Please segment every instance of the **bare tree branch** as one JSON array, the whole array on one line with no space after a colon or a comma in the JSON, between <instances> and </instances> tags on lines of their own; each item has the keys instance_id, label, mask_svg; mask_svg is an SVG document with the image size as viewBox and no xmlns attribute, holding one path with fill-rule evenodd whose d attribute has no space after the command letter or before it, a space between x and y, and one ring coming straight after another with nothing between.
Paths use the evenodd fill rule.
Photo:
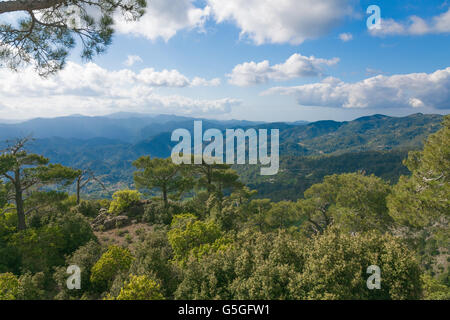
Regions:
<instances>
[{"instance_id":1,"label":"bare tree branch","mask_svg":"<svg viewBox=\"0 0 450 320\"><path fill-rule=\"evenodd\" d=\"M65 0L22 0L18 1L4 1L0 2L0 14L9 12L24 11L39 10L49 8L58 4L64 3L68 1Z\"/></svg>"}]
</instances>

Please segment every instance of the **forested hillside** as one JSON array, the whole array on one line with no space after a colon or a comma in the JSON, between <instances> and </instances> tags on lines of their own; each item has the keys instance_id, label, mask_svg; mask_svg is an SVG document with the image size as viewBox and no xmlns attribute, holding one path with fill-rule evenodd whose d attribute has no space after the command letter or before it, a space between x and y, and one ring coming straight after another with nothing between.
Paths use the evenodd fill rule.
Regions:
<instances>
[{"instance_id":1,"label":"forested hillside","mask_svg":"<svg viewBox=\"0 0 450 320\"><path fill-rule=\"evenodd\" d=\"M347 122L323 121L308 123L253 123L246 121L227 121L203 120L203 129L214 128L221 130L232 128L280 129L280 165L283 171L274 178L258 176L256 167L238 166L233 167L243 176L243 181L260 190L260 195L275 200L298 199L306 188L319 181L327 174L350 172L362 170L368 173L373 173L391 182L395 182L401 174L405 174L405 168L401 163L407 151L421 148L426 137L439 129L442 116L415 114L410 116L400 118L377 115L361 118ZM165 158L170 156L172 148L176 143L170 141L172 129L185 128L192 132L194 119L174 116L158 116L137 118L137 115L121 114L107 117L68 117L60 124L61 118L49 119L39 119L16 125L17 128L35 128L28 131L22 131L22 137L34 133L35 140L29 143L30 151L47 156L51 162L91 171L103 181L109 192L95 183L88 185L84 191L93 197L110 197L114 191L133 186L132 174L134 169L131 162L143 155ZM304 157L322 155L338 156L334 158ZM8 134L0 134L3 140L17 132L13 131ZM393 153L368 153L365 151L389 151ZM120 130L114 131L116 126L120 126ZM146 137L142 141L138 137ZM292 187L299 192L294 193Z\"/></svg>"},{"instance_id":2,"label":"forested hillside","mask_svg":"<svg viewBox=\"0 0 450 320\"><path fill-rule=\"evenodd\" d=\"M432 115L414 114L409 116L400 118L378 115L363 117L350 122L320 121L309 124L305 126L298 126L282 131L280 137L282 154L287 155L313 155L322 154L341 153L372 150L390 150L396 148L410 149L420 147L427 136L439 129L442 116L438 115Z\"/></svg>"},{"instance_id":3,"label":"forested hillside","mask_svg":"<svg viewBox=\"0 0 450 320\"><path fill-rule=\"evenodd\" d=\"M393 150L389 151L369 151L349 153L334 155L312 156L285 156L280 159L280 170L278 174L274 176L260 176L259 166L253 166L249 165L245 166L234 165L241 178L250 188L258 190L257 198L269 198L274 201L287 200L296 200L302 196L304 191L314 184L320 182L327 175L344 173L359 172L370 175L373 174L391 184L395 184L401 175L408 175L409 171L402 163L407 156L409 152L398 150Z\"/></svg>"},{"instance_id":4,"label":"forested hillside","mask_svg":"<svg viewBox=\"0 0 450 320\"><path fill-rule=\"evenodd\" d=\"M398 177L388 168L404 154L400 152L369 152L312 158L286 157L280 179L287 179L295 167L313 184L308 187L296 186L300 178L288 188L302 196L296 201L276 201L255 198L258 191L246 186L238 173L227 165L219 164L175 165L170 158L138 157L132 161L134 189L124 188L115 192L111 199L86 199L83 193L74 194L71 187L74 183L81 190L92 177L90 172L62 165L28 149L28 139L19 139L9 143L0 156L0 299L106 299L110 300L213 299L450 299L448 222L449 218L450 116L446 116L440 130L428 137L424 147L408 154L404 162L411 174ZM373 264L381 269L381 287L371 291L367 285L367 268ZM80 270L79 289L67 285L69 266ZM251 180L254 171L244 171L242 177ZM305 172L312 167L316 169L311 173ZM376 176L371 171L383 176L386 180Z\"/></svg>"}]
</instances>

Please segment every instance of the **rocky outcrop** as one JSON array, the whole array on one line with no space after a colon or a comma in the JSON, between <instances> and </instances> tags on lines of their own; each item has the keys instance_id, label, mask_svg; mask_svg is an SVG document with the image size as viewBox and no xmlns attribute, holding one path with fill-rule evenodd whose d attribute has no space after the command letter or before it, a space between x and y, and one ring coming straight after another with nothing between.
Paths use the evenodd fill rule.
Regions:
<instances>
[{"instance_id":1,"label":"rocky outcrop","mask_svg":"<svg viewBox=\"0 0 450 320\"><path fill-rule=\"evenodd\" d=\"M132 205L123 212L118 215L114 215L109 213L107 209L103 208L99 210L99 213L95 219L91 222L92 228L96 231L105 231L126 226L140 222L145 213L145 208L150 207L156 203L152 200L140 200Z\"/></svg>"},{"instance_id":2,"label":"rocky outcrop","mask_svg":"<svg viewBox=\"0 0 450 320\"><path fill-rule=\"evenodd\" d=\"M100 209L99 214L92 222L92 228L96 231L105 231L130 225L131 224L131 220L128 216L122 215L115 216L108 213L106 209Z\"/></svg>"}]
</instances>

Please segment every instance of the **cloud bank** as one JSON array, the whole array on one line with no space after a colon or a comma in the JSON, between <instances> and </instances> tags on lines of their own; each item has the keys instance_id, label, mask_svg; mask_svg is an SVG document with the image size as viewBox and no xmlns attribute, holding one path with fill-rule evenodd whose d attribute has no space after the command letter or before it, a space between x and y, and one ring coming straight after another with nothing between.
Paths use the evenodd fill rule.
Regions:
<instances>
[{"instance_id":1,"label":"cloud bank","mask_svg":"<svg viewBox=\"0 0 450 320\"><path fill-rule=\"evenodd\" d=\"M217 22L230 22L235 24L241 31L241 36L245 36L249 38L258 45L266 43L290 43L296 45L300 44L307 39L316 38L325 34L345 20L346 18L354 16L354 7L357 2L352 0L323 0L319 1L315 0L283 0L279 1L267 0L208 0L209 5Z\"/></svg>"},{"instance_id":2,"label":"cloud bank","mask_svg":"<svg viewBox=\"0 0 450 320\"><path fill-rule=\"evenodd\" d=\"M0 100L3 104L0 108L0 116L23 118L38 115L52 116L71 113L102 114L119 111L154 112L168 112L182 114L213 114L230 112L232 106L240 104L238 100L228 98L212 100L195 99L178 95L163 95L157 92L158 88L175 88L210 85L216 85L220 83L219 79L208 80L198 77L190 79L176 70L169 70L157 71L152 68L146 68L137 73L127 69L116 71L109 71L93 63L89 63L82 65L72 62L68 62L66 68L54 76L44 80L37 75L31 67L17 73L4 69L0 69Z\"/></svg>"},{"instance_id":3,"label":"cloud bank","mask_svg":"<svg viewBox=\"0 0 450 320\"><path fill-rule=\"evenodd\" d=\"M119 33L126 34L131 34L145 37L150 40L154 41L160 38L167 42L171 38L177 34L181 30L186 29L190 30L197 29L201 30L207 18L210 14L210 8L207 6L203 8L199 8L194 5L192 0L152 0L147 2L146 14L138 20L134 22L126 21L119 14L115 20L116 29Z\"/></svg>"},{"instance_id":4,"label":"cloud bank","mask_svg":"<svg viewBox=\"0 0 450 320\"><path fill-rule=\"evenodd\" d=\"M303 77L314 77L322 74L322 66L331 66L336 64L340 61L337 57L329 60L325 59L316 58L313 56L309 57L296 53L287 59L284 63L271 66L267 60L258 63L254 62L247 62L235 66L231 73L226 76L229 78L229 83L238 86L246 86L265 83L272 81L283 81Z\"/></svg>"},{"instance_id":5,"label":"cloud bank","mask_svg":"<svg viewBox=\"0 0 450 320\"><path fill-rule=\"evenodd\" d=\"M262 93L264 95L273 94L294 95L300 105L345 108L409 108L428 107L438 109L450 109L450 67L429 74L425 73L414 73L402 75L396 75L388 76L380 75L366 79L362 81L354 83L347 83L335 78L329 77L319 83L310 84L292 87L274 87Z\"/></svg>"},{"instance_id":6,"label":"cloud bank","mask_svg":"<svg viewBox=\"0 0 450 320\"><path fill-rule=\"evenodd\" d=\"M392 19L381 19L381 28L374 28L369 32L374 36L406 35L414 35L437 34L450 33L450 7L448 11L427 20L417 16L411 16L404 22L398 22Z\"/></svg>"},{"instance_id":7,"label":"cloud bank","mask_svg":"<svg viewBox=\"0 0 450 320\"><path fill-rule=\"evenodd\" d=\"M193 0L153 0L148 2L146 13L139 21L133 22L126 21L119 14L116 18L116 28L119 33L126 34L132 34L145 37L153 41L161 38L166 42L182 30L194 30L203 31L206 22L209 18L217 23L228 22L234 24L240 31L241 38L247 38L258 45L266 43L287 43L298 45L308 39L313 39L324 35L347 19L356 16L355 9L359 2L355 0L283 0L279 1L267 0L205 0L202 5Z\"/></svg>"}]
</instances>

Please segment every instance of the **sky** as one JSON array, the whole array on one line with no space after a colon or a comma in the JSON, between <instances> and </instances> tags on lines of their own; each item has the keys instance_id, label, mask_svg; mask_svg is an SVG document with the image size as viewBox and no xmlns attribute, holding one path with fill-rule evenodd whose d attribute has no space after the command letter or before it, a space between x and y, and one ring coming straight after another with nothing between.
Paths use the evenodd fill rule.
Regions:
<instances>
[{"instance_id":1,"label":"sky","mask_svg":"<svg viewBox=\"0 0 450 320\"><path fill-rule=\"evenodd\" d=\"M64 69L52 77L43 80L29 67L15 73L4 68L0 69L0 119L26 119L36 117L53 117L75 114L102 115L119 112L162 113L221 119L239 119L263 121L286 121L331 119L341 121L378 113L395 116L402 116L418 112L448 114L450 110L450 1L420 0L405 1L399 0L321 0L149 0L146 15L137 22L126 22L118 15L115 20L116 31L112 44L105 54L97 56L90 62L82 61L77 50L71 54ZM379 6L381 19L378 28L369 28L367 24L374 12L366 13L370 5ZM16 19L16 14L1 14L0 22Z\"/></svg>"}]
</instances>

